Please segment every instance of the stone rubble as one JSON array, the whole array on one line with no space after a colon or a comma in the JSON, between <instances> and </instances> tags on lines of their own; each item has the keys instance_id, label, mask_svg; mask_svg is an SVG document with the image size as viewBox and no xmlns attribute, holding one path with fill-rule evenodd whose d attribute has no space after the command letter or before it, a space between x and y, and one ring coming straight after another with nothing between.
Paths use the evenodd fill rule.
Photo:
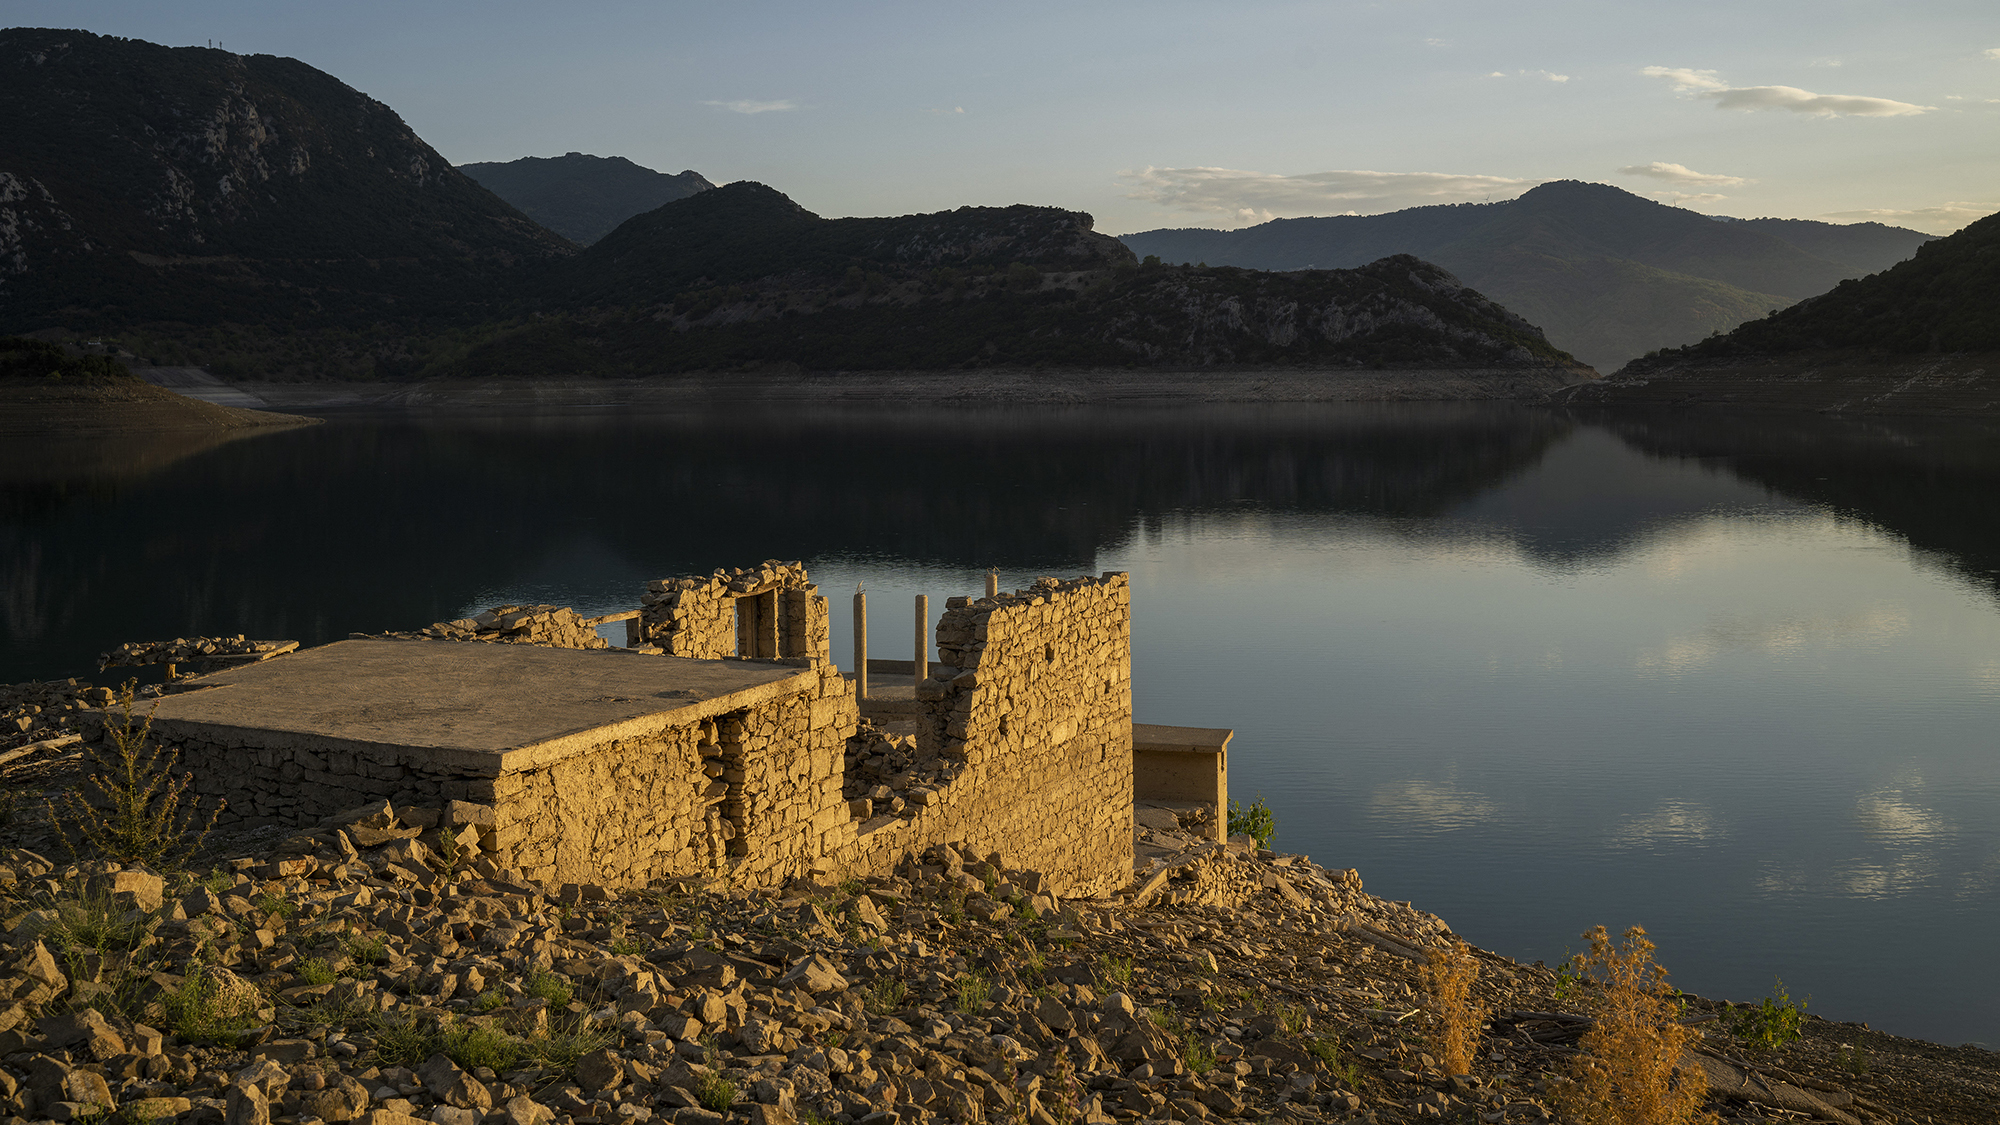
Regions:
<instances>
[{"instance_id":1,"label":"stone rubble","mask_svg":"<svg viewBox=\"0 0 2000 1125\"><path fill-rule=\"evenodd\" d=\"M200 670L263 659L289 652L297 647L297 641L258 641L239 634L234 636L178 638L168 641L126 643L100 656L99 669L164 664L186 666L188 670Z\"/></svg>"},{"instance_id":2,"label":"stone rubble","mask_svg":"<svg viewBox=\"0 0 2000 1125\"><path fill-rule=\"evenodd\" d=\"M435 623L419 631L381 634L386 637L515 644L530 644L569 649L592 650L612 647L589 622L572 608L549 605L510 605L491 608L472 617Z\"/></svg>"},{"instance_id":3,"label":"stone rubble","mask_svg":"<svg viewBox=\"0 0 2000 1125\"><path fill-rule=\"evenodd\" d=\"M1429 1051L1416 959L1451 932L1437 916L1365 893L1357 875L1234 842L1200 844L1120 895L1058 901L1041 875L953 845L936 845L880 877L752 891L677 879L643 890L537 882L477 851L483 810L460 802L441 810L368 805L197 880L102 864L66 868L19 848L0 854L0 1110L8 1123L86 1121L107 1112L197 1125L645 1125L754 1125L1227 1121L1534 1122L1554 1119L1547 1094L1567 1055L1520 1018L1564 1011L1555 973L1481 952L1477 1000L1496 1013L1473 1076L1444 1075ZM1852 1026L1813 1021L1807 1047L1784 1065L1831 1067ZM1843 1094L1850 1120L1899 1120L1875 1101ZM138 937L112 941L112 926L79 924L82 902Z\"/></svg>"}]
</instances>

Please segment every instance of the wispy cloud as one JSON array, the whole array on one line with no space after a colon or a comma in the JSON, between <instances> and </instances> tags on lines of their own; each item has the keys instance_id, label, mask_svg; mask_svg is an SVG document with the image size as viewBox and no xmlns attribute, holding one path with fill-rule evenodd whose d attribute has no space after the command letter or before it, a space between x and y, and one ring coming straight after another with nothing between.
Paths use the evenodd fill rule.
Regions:
<instances>
[{"instance_id":1,"label":"wispy cloud","mask_svg":"<svg viewBox=\"0 0 2000 1125\"><path fill-rule=\"evenodd\" d=\"M782 112L798 110L800 106L791 99L769 100L749 100L706 100L703 104L728 110L733 112L752 115L773 112Z\"/></svg>"},{"instance_id":2,"label":"wispy cloud","mask_svg":"<svg viewBox=\"0 0 2000 1125\"><path fill-rule=\"evenodd\" d=\"M1546 70L1517 70L1511 73L1497 70L1486 76L1490 78L1500 78L1519 77L1534 78L1557 83L1565 83L1571 80L1571 75L1557 73Z\"/></svg>"},{"instance_id":3,"label":"wispy cloud","mask_svg":"<svg viewBox=\"0 0 2000 1125\"><path fill-rule=\"evenodd\" d=\"M1120 173L1129 191L1124 198L1151 202L1172 210L1224 215L1249 224L1274 218L1313 215L1372 213L1424 205L1514 198L1543 180L1429 172L1331 171L1292 176L1214 167L1150 168Z\"/></svg>"},{"instance_id":4,"label":"wispy cloud","mask_svg":"<svg viewBox=\"0 0 2000 1125\"><path fill-rule=\"evenodd\" d=\"M1692 193L1670 190L1665 190L1646 193L1662 199L1671 204L1677 206L1712 203L1726 199L1726 195L1715 193Z\"/></svg>"},{"instance_id":5,"label":"wispy cloud","mask_svg":"<svg viewBox=\"0 0 2000 1125\"><path fill-rule=\"evenodd\" d=\"M1672 80L1676 91L1715 102L1719 109L1754 110L1775 109L1820 116L1850 116L1883 117L1919 115L1937 108L1876 97L1820 94L1790 86L1732 86L1719 78L1716 71L1650 66L1642 70L1643 75Z\"/></svg>"},{"instance_id":6,"label":"wispy cloud","mask_svg":"<svg viewBox=\"0 0 2000 1125\"><path fill-rule=\"evenodd\" d=\"M1741 177L1698 172L1678 163L1655 161L1648 164L1625 166L1617 170L1623 174L1640 176L1688 185L1721 186L1738 186L1751 182Z\"/></svg>"},{"instance_id":7,"label":"wispy cloud","mask_svg":"<svg viewBox=\"0 0 2000 1125\"><path fill-rule=\"evenodd\" d=\"M1930 207L1909 209L1861 209L1822 214L1821 219L1837 222L1856 222L1873 221L1910 228L1937 235L1950 234L1974 221L2000 211L2000 202L1950 202Z\"/></svg>"},{"instance_id":8,"label":"wispy cloud","mask_svg":"<svg viewBox=\"0 0 2000 1125\"><path fill-rule=\"evenodd\" d=\"M1983 56L1990 59L2000 60L2000 47L1986 49L1982 52Z\"/></svg>"}]
</instances>

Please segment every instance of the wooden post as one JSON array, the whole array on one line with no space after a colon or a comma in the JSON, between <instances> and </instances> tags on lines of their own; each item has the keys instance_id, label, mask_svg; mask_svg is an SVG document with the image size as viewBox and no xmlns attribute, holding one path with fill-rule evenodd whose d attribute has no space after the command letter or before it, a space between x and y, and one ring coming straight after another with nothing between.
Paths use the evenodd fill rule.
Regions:
<instances>
[{"instance_id":1,"label":"wooden post","mask_svg":"<svg viewBox=\"0 0 2000 1125\"><path fill-rule=\"evenodd\" d=\"M913 666L915 683L920 684L928 678L928 639L927 635L928 617L928 602L927 595L919 594L915 596L915 645Z\"/></svg>"},{"instance_id":2,"label":"wooden post","mask_svg":"<svg viewBox=\"0 0 2000 1125\"><path fill-rule=\"evenodd\" d=\"M866 701L868 697L868 674L867 663L868 657L866 603L865 591L858 583L853 602L853 633L855 689L857 701Z\"/></svg>"},{"instance_id":3,"label":"wooden post","mask_svg":"<svg viewBox=\"0 0 2000 1125\"><path fill-rule=\"evenodd\" d=\"M999 588L999 581L997 568L989 570L986 576L986 597L993 598L998 596Z\"/></svg>"}]
</instances>

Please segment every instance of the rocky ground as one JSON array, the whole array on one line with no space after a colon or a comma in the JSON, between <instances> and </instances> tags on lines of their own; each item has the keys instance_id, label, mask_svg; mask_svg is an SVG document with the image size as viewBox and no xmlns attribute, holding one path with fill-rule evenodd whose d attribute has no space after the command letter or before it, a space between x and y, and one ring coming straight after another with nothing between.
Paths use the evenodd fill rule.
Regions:
<instances>
[{"instance_id":1,"label":"rocky ground","mask_svg":"<svg viewBox=\"0 0 2000 1125\"><path fill-rule=\"evenodd\" d=\"M528 883L484 853L491 810L456 802L444 809L363 808L308 833L211 840L228 859L172 880L109 865L57 866L44 818L18 814L4 831L0 1023L0 1113L18 1121L174 1118L191 1124L598 1125L836 1122L1024 1122L1546 1120L1594 993L1556 972L1479 951L1474 999L1489 1015L1471 1076L1442 1073L1418 961L1450 935L1434 915L1364 893L1358 876L1289 856L1196 840L1164 823L1148 830L1142 877L1119 897L1056 902L1035 873L1008 869L1004 857L935 849L885 877L759 893L684 882L640 891ZM1991 1123L2000 1100L2000 1055L1901 1039L1809 1016L1802 1041L1755 1056L1717 1020L1704 1023L1711 1072L1739 1085L1710 1104L1724 1119ZM74 767L27 762L9 772L16 790L58 792L74 784ZM1726 1005L1691 998L1693 1016L1726 1013Z\"/></svg>"}]
</instances>

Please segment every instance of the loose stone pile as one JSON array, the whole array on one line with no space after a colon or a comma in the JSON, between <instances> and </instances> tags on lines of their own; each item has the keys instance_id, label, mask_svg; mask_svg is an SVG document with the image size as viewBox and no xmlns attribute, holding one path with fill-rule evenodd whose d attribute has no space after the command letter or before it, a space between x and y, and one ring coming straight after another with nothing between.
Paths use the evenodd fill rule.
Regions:
<instances>
[{"instance_id":1,"label":"loose stone pile","mask_svg":"<svg viewBox=\"0 0 2000 1125\"><path fill-rule=\"evenodd\" d=\"M570 649L603 649L611 647L588 621L569 607L504 605L484 611L474 617L436 623L418 632L387 634L397 637L518 644L531 644Z\"/></svg>"},{"instance_id":2,"label":"loose stone pile","mask_svg":"<svg viewBox=\"0 0 2000 1125\"><path fill-rule=\"evenodd\" d=\"M234 636L182 638L153 642L129 642L99 656L99 668L163 664L186 665L198 668L231 658L269 657L296 648L297 642L251 640L240 634Z\"/></svg>"},{"instance_id":3,"label":"loose stone pile","mask_svg":"<svg viewBox=\"0 0 2000 1125\"><path fill-rule=\"evenodd\" d=\"M949 784L959 771L957 765L934 758L924 759L919 753L917 736L908 734L896 735L879 730L871 720L861 718L857 732L848 742L844 757L845 768L842 795L850 804L850 816L862 822L878 815L898 815L930 803L940 789Z\"/></svg>"},{"instance_id":4,"label":"loose stone pile","mask_svg":"<svg viewBox=\"0 0 2000 1125\"><path fill-rule=\"evenodd\" d=\"M887 876L725 895L682 880L641 891L537 883L477 852L478 809L398 810L371 807L290 842L279 853L233 860L206 878L175 881L109 864L64 868L19 849L0 854L1 1108L15 1121L170 1118L193 1125L414 1125L571 1125L1004 1122L1425 1121L1533 1122L1553 1117L1545 1096L1567 1055L1532 1030L1566 1009L1553 973L1483 953L1475 999L1497 1014L1472 1076L1444 1075L1429 1052L1417 960L1450 931L1435 916L1364 893L1357 876L1291 857L1216 845L1125 895L1060 903L1037 873L953 846L934 846ZM1814 1087L1861 1029L1813 1020L1783 1072ZM1842 1092L1849 1120L1898 1120L1877 1102ZM1878 1064L1877 1085L1908 1077Z\"/></svg>"},{"instance_id":5,"label":"loose stone pile","mask_svg":"<svg viewBox=\"0 0 2000 1125\"><path fill-rule=\"evenodd\" d=\"M0 686L0 751L80 733L82 716L93 709L109 706L113 701L113 693L108 689L92 686L71 678L65 681L43 682L38 681Z\"/></svg>"}]
</instances>

